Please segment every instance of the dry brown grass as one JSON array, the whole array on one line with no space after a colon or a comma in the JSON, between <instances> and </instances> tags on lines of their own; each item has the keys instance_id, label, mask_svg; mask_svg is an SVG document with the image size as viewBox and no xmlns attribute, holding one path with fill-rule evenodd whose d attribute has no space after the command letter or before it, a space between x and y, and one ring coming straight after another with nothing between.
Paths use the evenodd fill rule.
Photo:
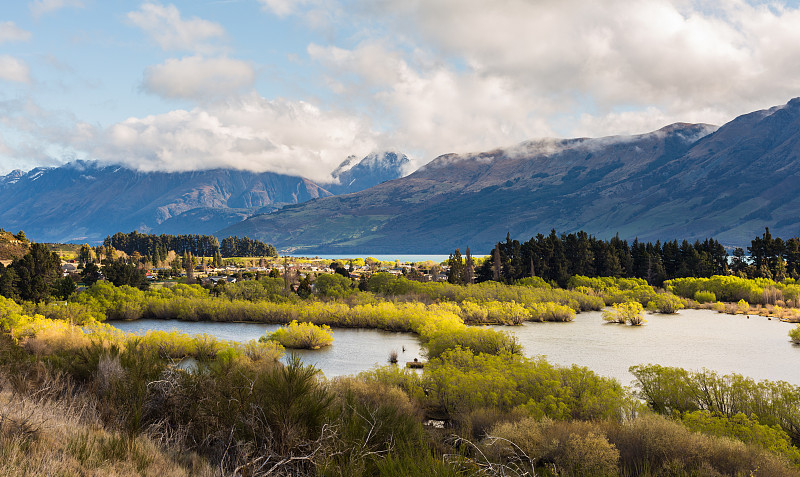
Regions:
<instances>
[{"instance_id":1,"label":"dry brown grass","mask_svg":"<svg viewBox=\"0 0 800 477\"><path fill-rule=\"evenodd\" d=\"M185 453L174 453L160 448L150 439L143 435L133 436L105 430L97 417L96 401L90 397L71 392L65 393L63 377L52 377L30 385L27 393L12 392L6 384L0 394L0 475L9 476L79 475L84 476L127 476L134 475L168 477L215 475L209 465L196 456Z\"/></svg>"}]
</instances>

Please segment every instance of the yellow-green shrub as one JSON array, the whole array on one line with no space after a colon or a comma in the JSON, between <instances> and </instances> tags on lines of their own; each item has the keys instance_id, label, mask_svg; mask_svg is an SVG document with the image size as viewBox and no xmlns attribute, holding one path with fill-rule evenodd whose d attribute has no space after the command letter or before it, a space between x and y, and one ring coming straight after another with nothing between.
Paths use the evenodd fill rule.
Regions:
<instances>
[{"instance_id":1,"label":"yellow-green shrub","mask_svg":"<svg viewBox=\"0 0 800 477\"><path fill-rule=\"evenodd\" d=\"M643 308L641 304L637 302L623 302L625 303L614 304L603 311L602 318L606 321L616 323L628 323L632 325L640 325L645 321L643 317Z\"/></svg>"},{"instance_id":2,"label":"yellow-green shrub","mask_svg":"<svg viewBox=\"0 0 800 477\"><path fill-rule=\"evenodd\" d=\"M318 349L333 343L333 332L328 325L324 325L318 326L311 323L300 323L296 321L292 321L288 326L279 328L274 332L263 337L259 341L265 341L269 340L276 341L286 348L305 349Z\"/></svg>"}]
</instances>

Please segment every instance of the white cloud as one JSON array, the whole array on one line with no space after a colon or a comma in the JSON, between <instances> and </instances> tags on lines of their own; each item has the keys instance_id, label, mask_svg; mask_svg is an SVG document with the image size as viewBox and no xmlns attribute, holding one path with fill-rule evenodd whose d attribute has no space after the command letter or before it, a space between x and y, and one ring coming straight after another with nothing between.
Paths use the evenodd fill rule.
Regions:
<instances>
[{"instance_id":1,"label":"white cloud","mask_svg":"<svg viewBox=\"0 0 800 477\"><path fill-rule=\"evenodd\" d=\"M173 5L164 6L157 3L144 3L138 11L129 12L127 18L136 26L147 32L164 50L197 51L203 52L215 49L207 41L211 39L221 38L225 36L225 30L220 24L195 17L183 19L179 10Z\"/></svg>"},{"instance_id":2,"label":"white cloud","mask_svg":"<svg viewBox=\"0 0 800 477\"><path fill-rule=\"evenodd\" d=\"M324 111L307 103L282 100L269 101L255 94L241 98L217 103L205 109L179 110L159 115L128 119L103 130L88 131L85 127L72 145L96 158L119 163L142 170L191 170L224 167L299 175L322 181L329 178L330 171L350 154L365 155L375 148L375 139L367 124L356 118L334 111Z\"/></svg>"},{"instance_id":3,"label":"white cloud","mask_svg":"<svg viewBox=\"0 0 800 477\"><path fill-rule=\"evenodd\" d=\"M13 42L26 41L31 38L31 33L19 27L12 21L8 21L4 22L0 22L0 44L7 42Z\"/></svg>"},{"instance_id":4,"label":"white cloud","mask_svg":"<svg viewBox=\"0 0 800 477\"><path fill-rule=\"evenodd\" d=\"M299 9L315 2L312 0L257 0L262 4L264 8L271 11L279 17L285 17L295 12Z\"/></svg>"},{"instance_id":5,"label":"white cloud","mask_svg":"<svg viewBox=\"0 0 800 477\"><path fill-rule=\"evenodd\" d=\"M30 73L28 65L24 61L10 55L0 55L0 79L8 81L26 83L30 83Z\"/></svg>"},{"instance_id":6,"label":"white cloud","mask_svg":"<svg viewBox=\"0 0 800 477\"><path fill-rule=\"evenodd\" d=\"M199 99L203 100L229 95L252 85L255 78L255 73L253 68L249 63L239 60L227 58L205 58L197 56L193 56L180 59L169 59L163 64L152 66L146 69L143 87L148 91L169 98Z\"/></svg>"},{"instance_id":7,"label":"white cloud","mask_svg":"<svg viewBox=\"0 0 800 477\"><path fill-rule=\"evenodd\" d=\"M482 0L356 0L347 3L360 43L353 48L309 46L309 55L329 71L327 81L332 91L372 113L389 119L402 147L421 147L426 161L443 152L473 148L486 149L549 134L594 136L648 132L675 121L722 123L742 113L786 102L800 91L800 14L797 8L755 5L739 0L712 2L685 0L662 0L585 2L581 0L500 0L489 3ZM301 8L316 8L295 1L287 12L302 14Z\"/></svg>"},{"instance_id":8,"label":"white cloud","mask_svg":"<svg viewBox=\"0 0 800 477\"><path fill-rule=\"evenodd\" d=\"M28 4L28 5L32 15L37 18L44 14L50 13L66 7L82 8L84 5L83 1L79 0L36 0Z\"/></svg>"}]
</instances>

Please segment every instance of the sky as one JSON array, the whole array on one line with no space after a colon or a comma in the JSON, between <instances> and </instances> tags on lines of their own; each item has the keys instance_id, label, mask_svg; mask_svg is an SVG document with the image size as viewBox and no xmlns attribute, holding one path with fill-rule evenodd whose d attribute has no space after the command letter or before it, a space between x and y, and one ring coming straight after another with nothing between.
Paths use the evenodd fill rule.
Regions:
<instances>
[{"instance_id":1,"label":"sky","mask_svg":"<svg viewBox=\"0 0 800 477\"><path fill-rule=\"evenodd\" d=\"M478 152L543 137L591 137L645 133L675 122L722 124L741 114L782 104L800 95L800 11L798 1L682 0L199 0L186 1L13 0L0 5L0 174L83 159L117 163L144 171L177 171L225 167L299 175L323 182L347 156L389 150L407 153L418 167L445 153Z\"/></svg>"}]
</instances>

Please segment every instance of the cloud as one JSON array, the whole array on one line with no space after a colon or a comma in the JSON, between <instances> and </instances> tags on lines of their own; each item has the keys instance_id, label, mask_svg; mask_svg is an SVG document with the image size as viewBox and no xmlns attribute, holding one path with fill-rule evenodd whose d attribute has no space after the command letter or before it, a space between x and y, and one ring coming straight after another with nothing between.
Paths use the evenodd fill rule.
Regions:
<instances>
[{"instance_id":1,"label":"cloud","mask_svg":"<svg viewBox=\"0 0 800 477\"><path fill-rule=\"evenodd\" d=\"M299 175L321 181L330 180L330 171L350 154L363 156L375 149L375 135L363 120L339 112L322 110L308 103L283 100L268 100L254 94L237 99L217 103L206 108L172 111L168 113L140 118L131 118L104 129L95 129L85 126L71 145L95 158L123 164L143 171L158 170L178 171L217 168L231 168Z\"/></svg>"},{"instance_id":2,"label":"cloud","mask_svg":"<svg viewBox=\"0 0 800 477\"><path fill-rule=\"evenodd\" d=\"M554 134L545 122L530 115L530 111L539 109L537 98L527 98L522 102L513 83L500 76L459 71L444 64L429 64L424 60L406 60L401 51L392 51L371 43L362 45L352 50L311 45L308 50L311 57L325 65L334 78L341 78L348 74L356 74L357 81L336 85L340 94L350 97L366 96L363 100L373 108L373 114L387 118L382 146L387 148L398 147L429 160L435 155L450 152L469 152L509 144L525 138Z\"/></svg>"},{"instance_id":3,"label":"cloud","mask_svg":"<svg viewBox=\"0 0 800 477\"><path fill-rule=\"evenodd\" d=\"M129 12L127 17L131 23L145 31L166 51L210 51L215 49L207 41L211 39L221 38L225 36L225 30L220 24L195 17L183 19L178 8L173 5L164 6L157 3L144 3L138 11Z\"/></svg>"},{"instance_id":4,"label":"cloud","mask_svg":"<svg viewBox=\"0 0 800 477\"><path fill-rule=\"evenodd\" d=\"M36 0L28 4L28 5L32 15L37 18L44 14L51 13L60 9L67 7L80 8L84 7L84 3L80 0Z\"/></svg>"},{"instance_id":5,"label":"cloud","mask_svg":"<svg viewBox=\"0 0 800 477\"><path fill-rule=\"evenodd\" d=\"M800 91L800 43L800 9L772 4L753 4L740 0L711 1L663 0L585 2L580 0L499 0L490 4L480 0L355 0L346 4L357 45L309 46L308 55L327 70L327 86L344 101L359 104L361 109L381 118L401 147L417 147L426 161L441 153L475 148L482 150L546 135L585 136L643 133L680 121L723 123L742 113L786 102ZM285 11L298 15L320 7L293 1ZM340 5L334 5L331 11L342 12Z\"/></svg>"},{"instance_id":6,"label":"cloud","mask_svg":"<svg viewBox=\"0 0 800 477\"><path fill-rule=\"evenodd\" d=\"M0 44L7 42L12 42L27 41L32 37L30 32L18 27L14 22L10 21L0 22Z\"/></svg>"},{"instance_id":7,"label":"cloud","mask_svg":"<svg viewBox=\"0 0 800 477\"><path fill-rule=\"evenodd\" d=\"M313 0L257 0L262 4L264 8L271 11L276 15L280 17L285 17L295 12L299 9L309 4L314 3Z\"/></svg>"},{"instance_id":8,"label":"cloud","mask_svg":"<svg viewBox=\"0 0 800 477\"><path fill-rule=\"evenodd\" d=\"M8 81L26 83L30 83L30 73L28 65L24 61L10 55L0 55L0 79Z\"/></svg>"},{"instance_id":9,"label":"cloud","mask_svg":"<svg viewBox=\"0 0 800 477\"><path fill-rule=\"evenodd\" d=\"M227 58L205 58L197 56L193 56L180 59L169 59L163 64L152 66L146 69L143 84L143 89L166 98L199 99L205 100L229 95L251 86L255 78L254 68L248 62Z\"/></svg>"}]
</instances>

